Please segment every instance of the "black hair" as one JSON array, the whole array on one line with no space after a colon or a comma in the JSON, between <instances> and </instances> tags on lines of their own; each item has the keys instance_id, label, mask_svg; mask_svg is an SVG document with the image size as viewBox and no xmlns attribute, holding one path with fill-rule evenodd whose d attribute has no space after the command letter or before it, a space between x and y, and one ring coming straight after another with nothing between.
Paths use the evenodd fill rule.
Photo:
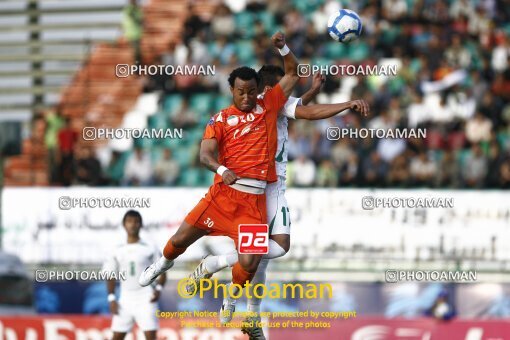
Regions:
<instances>
[{"instance_id":1,"label":"black hair","mask_svg":"<svg viewBox=\"0 0 510 340\"><path fill-rule=\"evenodd\" d=\"M278 82L278 77L283 77L285 74L284 70L280 66L274 65L264 65L259 69L258 74L260 78L259 91L263 90L265 86L269 86L274 87Z\"/></svg>"},{"instance_id":2,"label":"black hair","mask_svg":"<svg viewBox=\"0 0 510 340\"><path fill-rule=\"evenodd\" d=\"M138 219L141 225L143 224L142 221L142 217L140 213L138 211L134 210L130 210L125 213L125 214L122 221L122 224L124 224L126 219L129 217L139 218Z\"/></svg>"},{"instance_id":3,"label":"black hair","mask_svg":"<svg viewBox=\"0 0 510 340\"><path fill-rule=\"evenodd\" d=\"M234 87L235 79L239 78L246 81L248 80L255 79L257 84L257 86L259 86L260 80L259 76L255 70L249 67L244 66L235 69L231 72L229 76L228 81L231 87Z\"/></svg>"}]
</instances>

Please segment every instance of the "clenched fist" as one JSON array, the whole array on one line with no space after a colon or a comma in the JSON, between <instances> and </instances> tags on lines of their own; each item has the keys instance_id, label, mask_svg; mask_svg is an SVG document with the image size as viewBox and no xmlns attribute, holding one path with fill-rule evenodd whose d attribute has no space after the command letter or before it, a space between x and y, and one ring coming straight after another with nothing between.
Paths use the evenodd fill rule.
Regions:
<instances>
[{"instance_id":1,"label":"clenched fist","mask_svg":"<svg viewBox=\"0 0 510 340\"><path fill-rule=\"evenodd\" d=\"M279 49L283 48L285 45L285 34L280 31L279 31L274 34L273 35L271 38L272 41L274 46Z\"/></svg>"},{"instance_id":2,"label":"clenched fist","mask_svg":"<svg viewBox=\"0 0 510 340\"><path fill-rule=\"evenodd\" d=\"M230 170L227 170L223 172L222 177L224 184L229 185L233 184L237 181L238 177L237 176L234 172Z\"/></svg>"}]
</instances>

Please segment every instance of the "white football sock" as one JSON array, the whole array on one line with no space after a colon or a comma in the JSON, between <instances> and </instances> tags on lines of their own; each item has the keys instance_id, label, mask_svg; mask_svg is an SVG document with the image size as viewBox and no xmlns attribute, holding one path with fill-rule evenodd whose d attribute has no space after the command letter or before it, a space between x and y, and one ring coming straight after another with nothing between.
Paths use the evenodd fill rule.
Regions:
<instances>
[{"instance_id":1,"label":"white football sock","mask_svg":"<svg viewBox=\"0 0 510 340\"><path fill-rule=\"evenodd\" d=\"M260 284L265 284L266 278L266 270L270 259L265 259L263 258L260 262L258 266L257 271L254 276L250 283L252 284L252 290L255 285ZM261 299L254 296L253 291L249 294L253 297L248 300L247 310L251 312L260 313L260 309ZM262 291L260 288L257 295L262 295Z\"/></svg>"},{"instance_id":2,"label":"white football sock","mask_svg":"<svg viewBox=\"0 0 510 340\"><path fill-rule=\"evenodd\" d=\"M263 255L263 259L272 259L280 257L286 254L286 252L277 242L272 239L269 239L269 250L267 254Z\"/></svg>"},{"instance_id":3,"label":"white football sock","mask_svg":"<svg viewBox=\"0 0 510 340\"><path fill-rule=\"evenodd\" d=\"M237 253L231 253L229 254L223 255L209 256L205 258L204 263L206 269L208 273L215 273L225 268L233 266L238 260L238 256Z\"/></svg>"}]
</instances>

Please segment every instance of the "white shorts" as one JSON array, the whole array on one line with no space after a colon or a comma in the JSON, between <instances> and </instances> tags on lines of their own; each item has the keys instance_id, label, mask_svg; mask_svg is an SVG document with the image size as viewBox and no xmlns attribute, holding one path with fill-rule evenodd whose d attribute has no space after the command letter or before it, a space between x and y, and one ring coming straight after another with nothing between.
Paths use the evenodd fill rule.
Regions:
<instances>
[{"instance_id":1,"label":"white shorts","mask_svg":"<svg viewBox=\"0 0 510 340\"><path fill-rule=\"evenodd\" d=\"M290 213L285 195L285 180L279 177L277 181L272 183L269 183L266 188L266 195L267 215L270 233L270 235L279 234L290 234L290 225L291 227Z\"/></svg>"},{"instance_id":2,"label":"white shorts","mask_svg":"<svg viewBox=\"0 0 510 340\"><path fill-rule=\"evenodd\" d=\"M113 332L126 333L131 331L135 322L142 331L151 331L159 329L159 321L156 315L157 309L157 302L151 302L147 300L140 302L140 299L131 299L122 299L118 301L118 314L113 316L112 321L111 329Z\"/></svg>"}]
</instances>

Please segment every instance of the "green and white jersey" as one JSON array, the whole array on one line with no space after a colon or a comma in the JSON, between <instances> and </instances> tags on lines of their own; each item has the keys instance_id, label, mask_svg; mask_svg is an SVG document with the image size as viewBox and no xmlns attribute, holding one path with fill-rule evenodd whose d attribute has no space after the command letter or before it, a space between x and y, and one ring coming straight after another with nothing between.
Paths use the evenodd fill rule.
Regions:
<instances>
[{"instance_id":1,"label":"green and white jersey","mask_svg":"<svg viewBox=\"0 0 510 340\"><path fill-rule=\"evenodd\" d=\"M276 172L278 177L278 181L283 181L283 186L285 186L287 162L288 162L288 151L287 147L288 141L288 119L295 119L295 111L297 106L302 104L301 98L289 96L289 97L283 108L280 110L277 121L277 150L275 159L276 161Z\"/></svg>"},{"instance_id":2,"label":"green and white jersey","mask_svg":"<svg viewBox=\"0 0 510 340\"><path fill-rule=\"evenodd\" d=\"M121 299L132 296L151 296L153 292L152 286L141 287L138 282L139 277L143 271L161 256L160 251L155 246L140 240L136 243L125 243L118 246L114 249L111 255L103 265L103 270L118 272L122 272L125 276L125 280L120 280L120 293Z\"/></svg>"}]
</instances>

